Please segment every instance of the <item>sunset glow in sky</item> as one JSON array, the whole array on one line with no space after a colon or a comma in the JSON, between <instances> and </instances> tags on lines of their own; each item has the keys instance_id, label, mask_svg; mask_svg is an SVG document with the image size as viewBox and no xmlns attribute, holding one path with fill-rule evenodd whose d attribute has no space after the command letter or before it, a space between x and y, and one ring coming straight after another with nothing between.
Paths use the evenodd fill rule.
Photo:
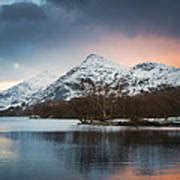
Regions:
<instances>
[{"instance_id":1,"label":"sunset glow in sky","mask_svg":"<svg viewBox=\"0 0 180 180\"><path fill-rule=\"evenodd\" d=\"M0 40L0 90L5 89L13 84L33 76L42 71L49 69L59 69L60 73L65 72L85 59L90 53L95 53L105 57L117 63L127 66L132 66L145 61L151 61L166 64L172 66L180 67L180 0L122 0L66 0L29 0L26 2L22 0L9 0L0 2Z\"/></svg>"}]
</instances>

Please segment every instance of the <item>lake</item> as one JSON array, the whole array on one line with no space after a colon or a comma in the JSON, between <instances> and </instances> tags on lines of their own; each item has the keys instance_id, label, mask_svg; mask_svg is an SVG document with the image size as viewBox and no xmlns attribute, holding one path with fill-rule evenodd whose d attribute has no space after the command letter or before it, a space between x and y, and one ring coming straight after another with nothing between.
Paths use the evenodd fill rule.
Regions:
<instances>
[{"instance_id":1,"label":"lake","mask_svg":"<svg viewBox=\"0 0 180 180\"><path fill-rule=\"evenodd\" d=\"M106 127L82 125L77 125L78 120L45 120L39 119L35 120L24 117L5 117L0 119L0 180L87 180L127 180L143 180L147 179L154 180L171 180L180 179L180 129L176 128L148 128L120 127Z\"/></svg>"}]
</instances>

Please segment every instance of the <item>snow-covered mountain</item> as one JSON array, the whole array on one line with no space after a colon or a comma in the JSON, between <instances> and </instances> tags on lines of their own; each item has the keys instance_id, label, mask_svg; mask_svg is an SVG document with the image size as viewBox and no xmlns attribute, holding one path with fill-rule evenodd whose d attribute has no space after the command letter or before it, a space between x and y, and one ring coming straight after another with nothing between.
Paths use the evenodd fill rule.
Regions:
<instances>
[{"instance_id":1,"label":"snow-covered mountain","mask_svg":"<svg viewBox=\"0 0 180 180\"><path fill-rule=\"evenodd\" d=\"M89 79L96 85L102 82L106 84L111 84L112 89L116 92L117 91L113 88L119 85L123 88L122 91L124 93L132 96L144 92L150 92L158 90L169 87L180 87L180 68L171 67L169 66L157 63L147 62L139 64L131 68L127 68L116 64L98 55L91 54L78 66L75 67L68 72L64 76L59 76L58 73L53 74L45 72L31 79L9 89L0 94L0 106L4 108L20 105L23 103L29 104L33 104L50 100L69 100L74 97L80 96L82 95L82 91L80 87L80 84L83 79Z\"/></svg>"},{"instance_id":2,"label":"snow-covered mountain","mask_svg":"<svg viewBox=\"0 0 180 180\"><path fill-rule=\"evenodd\" d=\"M36 76L21 83L12 87L7 90L1 92L0 95L0 110L6 109L10 107L13 107L20 106L25 103L26 104L30 104L34 102L38 97L39 93L45 90L50 84L56 80L57 80L60 75L60 73L58 72L54 72L44 71Z\"/></svg>"},{"instance_id":3,"label":"snow-covered mountain","mask_svg":"<svg viewBox=\"0 0 180 180\"><path fill-rule=\"evenodd\" d=\"M162 64L150 62L144 62L146 63L142 63L135 66L130 70L131 76L133 80L131 81L129 81L129 86L127 89L129 94L134 95L143 92L148 92L155 91L166 88L171 87L179 87L180 85L180 68L177 68L169 66Z\"/></svg>"},{"instance_id":4,"label":"snow-covered mountain","mask_svg":"<svg viewBox=\"0 0 180 180\"><path fill-rule=\"evenodd\" d=\"M81 96L83 91L80 88L80 84L83 79L90 79L94 84L98 84L101 82L111 84L112 88L117 87L118 84L120 84L122 89L122 93L130 95L135 95L144 92L149 92L169 87L176 87L180 86L180 68L176 68L167 66L162 64L147 62L139 64L132 68L127 68L116 64L98 55L91 54L78 66L74 68L67 73L52 84L43 92L43 96L41 96L41 100L45 101L50 99L53 100L63 99L68 100L74 97Z\"/></svg>"},{"instance_id":5,"label":"snow-covered mountain","mask_svg":"<svg viewBox=\"0 0 180 180\"><path fill-rule=\"evenodd\" d=\"M41 98L45 100L51 99L54 100L63 99L68 100L74 97L81 96L82 92L81 91L80 84L83 79L91 79L91 80L94 84L98 84L102 81L109 84L110 83L125 76L129 73L129 69L125 67L116 64L100 56L93 54L91 54L78 66L72 69L63 76L58 79L57 81L52 84L43 92L43 96L45 97Z\"/></svg>"}]
</instances>

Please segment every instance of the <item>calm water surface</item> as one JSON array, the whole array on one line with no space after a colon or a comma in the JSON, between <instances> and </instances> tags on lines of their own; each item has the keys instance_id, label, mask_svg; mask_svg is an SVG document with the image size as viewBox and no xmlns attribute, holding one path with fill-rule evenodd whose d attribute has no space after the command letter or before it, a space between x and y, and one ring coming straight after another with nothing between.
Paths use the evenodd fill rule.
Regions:
<instances>
[{"instance_id":1,"label":"calm water surface","mask_svg":"<svg viewBox=\"0 0 180 180\"><path fill-rule=\"evenodd\" d=\"M103 127L81 126L77 125L78 121L72 120L30 120L27 118L0 118L0 180L87 180L116 180L120 179L125 180L143 180L147 179L154 180L176 180L180 179L180 129L167 129L162 128L158 130L153 128L143 129L116 127Z\"/></svg>"}]
</instances>

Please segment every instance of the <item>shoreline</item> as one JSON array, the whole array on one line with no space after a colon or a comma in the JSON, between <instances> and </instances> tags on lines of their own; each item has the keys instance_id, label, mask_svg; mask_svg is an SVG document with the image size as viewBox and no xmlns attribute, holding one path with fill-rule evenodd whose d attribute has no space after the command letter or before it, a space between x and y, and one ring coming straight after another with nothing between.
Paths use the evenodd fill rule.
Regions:
<instances>
[{"instance_id":1,"label":"shoreline","mask_svg":"<svg viewBox=\"0 0 180 180\"><path fill-rule=\"evenodd\" d=\"M30 120L60 120L58 121L65 120L77 120L80 122L76 125L81 125L98 126L102 126L125 127L155 127L160 128L165 127L169 128L170 127L177 128L179 127L180 129L180 123L175 123L166 121L165 118L150 118L148 119L152 121L150 121L146 120L149 118L144 118L144 120L138 121L131 121L130 119L126 118L127 119L122 118L110 120L103 121L99 120L95 120L89 121L91 120L86 120L86 122L83 122L77 118L68 118L48 117L47 118L36 116L0 116L0 118L7 117L5 118L10 117L10 118L12 117L21 118L25 117ZM178 116L177 118L179 118Z\"/></svg>"},{"instance_id":2,"label":"shoreline","mask_svg":"<svg viewBox=\"0 0 180 180\"><path fill-rule=\"evenodd\" d=\"M82 125L97 126L104 126L111 127L109 126L118 127L138 127L136 128L141 127L154 127L158 128L159 126L159 128L166 127L164 128L168 127L167 128L171 127L175 128L174 127L180 128L180 124L172 124L174 123L166 124L161 124L155 123L157 124L153 123L145 124L141 124L125 123L114 124L112 123L78 123L78 125Z\"/></svg>"},{"instance_id":3,"label":"shoreline","mask_svg":"<svg viewBox=\"0 0 180 180\"><path fill-rule=\"evenodd\" d=\"M163 118L144 118L140 120L136 121L131 120L127 118L125 119L118 119L102 121L100 120L88 120L84 122L81 121L80 125L84 125L101 126L116 126L135 127L180 127L180 121L177 122L167 121L167 119ZM177 118L179 118L178 116Z\"/></svg>"}]
</instances>

